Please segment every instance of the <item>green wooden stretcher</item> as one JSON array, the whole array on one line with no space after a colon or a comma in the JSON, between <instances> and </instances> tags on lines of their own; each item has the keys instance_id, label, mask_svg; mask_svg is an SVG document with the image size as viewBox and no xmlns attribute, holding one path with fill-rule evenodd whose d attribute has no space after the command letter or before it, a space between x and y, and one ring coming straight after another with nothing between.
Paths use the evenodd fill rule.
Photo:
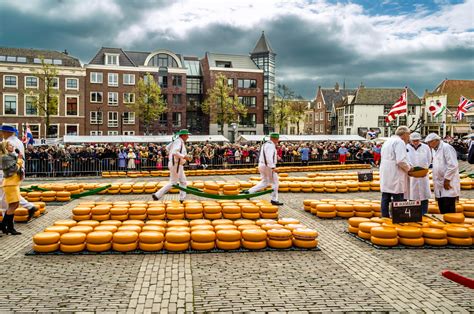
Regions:
<instances>
[{"instance_id":1,"label":"green wooden stretcher","mask_svg":"<svg viewBox=\"0 0 474 314\"><path fill-rule=\"evenodd\" d=\"M247 199L267 194L268 194L274 191L272 190L266 190L250 194L227 195L222 195L212 194L206 193L201 190L197 188L191 187L182 187L176 184L172 186L187 193L206 198L211 198L213 199L226 200Z\"/></svg>"}]
</instances>

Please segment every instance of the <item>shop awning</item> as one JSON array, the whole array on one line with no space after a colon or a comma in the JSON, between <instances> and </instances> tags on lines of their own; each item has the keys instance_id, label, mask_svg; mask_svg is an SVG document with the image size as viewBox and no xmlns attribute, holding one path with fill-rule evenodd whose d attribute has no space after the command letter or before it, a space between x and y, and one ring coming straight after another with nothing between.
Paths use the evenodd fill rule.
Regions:
<instances>
[{"instance_id":1,"label":"shop awning","mask_svg":"<svg viewBox=\"0 0 474 314\"><path fill-rule=\"evenodd\" d=\"M452 127L454 128L454 133L457 134L467 134L471 132L471 128L468 126L456 126Z\"/></svg>"}]
</instances>

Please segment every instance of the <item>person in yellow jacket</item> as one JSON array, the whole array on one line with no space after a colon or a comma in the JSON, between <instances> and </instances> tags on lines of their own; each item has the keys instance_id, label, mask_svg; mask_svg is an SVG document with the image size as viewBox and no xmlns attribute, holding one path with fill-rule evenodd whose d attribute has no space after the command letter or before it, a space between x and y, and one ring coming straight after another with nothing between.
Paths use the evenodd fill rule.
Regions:
<instances>
[{"instance_id":1,"label":"person in yellow jacket","mask_svg":"<svg viewBox=\"0 0 474 314\"><path fill-rule=\"evenodd\" d=\"M1 228L2 228L3 233L15 235L19 235L20 233L14 229L14 212L19 206L21 196L20 193L20 185L23 175L23 160L20 154L18 157L14 152L14 147L9 141L2 141L0 147L0 151L3 176L3 181L2 183L5 200L8 205L8 207L4 215Z\"/></svg>"}]
</instances>

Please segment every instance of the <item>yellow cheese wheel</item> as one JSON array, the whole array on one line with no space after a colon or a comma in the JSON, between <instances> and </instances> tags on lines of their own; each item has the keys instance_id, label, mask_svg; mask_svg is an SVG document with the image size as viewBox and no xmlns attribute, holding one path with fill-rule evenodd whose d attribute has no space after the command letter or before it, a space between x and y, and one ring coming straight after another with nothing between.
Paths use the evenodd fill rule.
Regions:
<instances>
[{"instance_id":1,"label":"yellow cheese wheel","mask_svg":"<svg viewBox=\"0 0 474 314\"><path fill-rule=\"evenodd\" d=\"M352 217L354 218L350 218L348 221L350 225L350 226L358 228L359 224L363 222L368 222L371 220L367 218L357 217Z\"/></svg>"},{"instance_id":2,"label":"yellow cheese wheel","mask_svg":"<svg viewBox=\"0 0 474 314\"><path fill-rule=\"evenodd\" d=\"M282 240L277 240L268 238L267 241L267 245L272 248L283 249L289 248L291 247L293 243L291 237L290 239Z\"/></svg>"},{"instance_id":3,"label":"yellow cheese wheel","mask_svg":"<svg viewBox=\"0 0 474 314\"><path fill-rule=\"evenodd\" d=\"M77 207L72 210L73 215L89 215L91 213L91 209L89 208L81 207Z\"/></svg>"},{"instance_id":4,"label":"yellow cheese wheel","mask_svg":"<svg viewBox=\"0 0 474 314\"><path fill-rule=\"evenodd\" d=\"M70 192L64 191L59 191L56 193L56 197L59 198L70 198L71 194Z\"/></svg>"},{"instance_id":5,"label":"yellow cheese wheel","mask_svg":"<svg viewBox=\"0 0 474 314\"><path fill-rule=\"evenodd\" d=\"M76 224L79 226L89 226L94 227L99 225L100 223L100 222L93 220L89 220L85 221L81 221Z\"/></svg>"},{"instance_id":6,"label":"yellow cheese wheel","mask_svg":"<svg viewBox=\"0 0 474 314\"><path fill-rule=\"evenodd\" d=\"M97 244L91 243L86 243L86 247L88 251L95 252L102 252L109 251L112 247L112 243L110 242L106 243Z\"/></svg>"},{"instance_id":7,"label":"yellow cheese wheel","mask_svg":"<svg viewBox=\"0 0 474 314\"><path fill-rule=\"evenodd\" d=\"M126 215L110 215L110 219L113 220L124 221L128 219L128 214L124 214Z\"/></svg>"},{"instance_id":8,"label":"yellow cheese wheel","mask_svg":"<svg viewBox=\"0 0 474 314\"><path fill-rule=\"evenodd\" d=\"M370 234L372 228L374 227L378 227L382 226L380 224L375 222L370 221L368 222L363 222L358 225L359 230L365 233L369 233Z\"/></svg>"},{"instance_id":9,"label":"yellow cheese wheel","mask_svg":"<svg viewBox=\"0 0 474 314\"><path fill-rule=\"evenodd\" d=\"M303 240L295 238L293 238L292 242L293 246L301 248L313 248L317 247L318 243L319 242L315 239L311 240Z\"/></svg>"},{"instance_id":10,"label":"yellow cheese wheel","mask_svg":"<svg viewBox=\"0 0 474 314\"><path fill-rule=\"evenodd\" d=\"M398 239L396 236L396 231L393 229L391 230L395 231L395 237L391 238L385 238L373 236L372 235L370 239L372 243L381 246L396 246L398 243ZM375 227L378 228L380 227Z\"/></svg>"},{"instance_id":11,"label":"yellow cheese wheel","mask_svg":"<svg viewBox=\"0 0 474 314\"><path fill-rule=\"evenodd\" d=\"M191 248L195 250L204 251L211 250L215 248L215 241L207 242L203 242L191 241Z\"/></svg>"},{"instance_id":12,"label":"yellow cheese wheel","mask_svg":"<svg viewBox=\"0 0 474 314\"><path fill-rule=\"evenodd\" d=\"M138 241L138 233L134 231L118 231L113 234L113 240L114 244L116 243L121 244L125 244L134 243Z\"/></svg>"},{"instance_id":13,"label":"yellow cheese wheel","mask_svg":"<svg viewBox=\"0 0 474 314\"><path fill-rule=\"evenodd\" d=\"M162 250L164 246L164 242L162 241L163 242L153 243L149 243L139 242L139 244L138 246L140 250L150 252L158 251Z\"/></svg>"},{"instance_id":14,"label":"yellow cheese wheel","mask_svg":"<svg viewBox=\"0 0 474 314\"><path fill-rule=\"evenodd\" d=\"M84 243L86 239L86 234L82 232L67 232L69 233L65 233L60 236L60 240L61 244L71 245L75 245Z\"/></svg>"},{"instance_id":15,"label":"yellow cheese wheel","mask_svg":"<svg viewBox=\"0 0 474 314\"><path fill-rule=\"evenodd\" d=\"M309 240L313 240L317 238L318 237L318 233L316 230L307 228L297 228L299 229L294 229L292 232L294 238L298 240L304 240L308 241Z\"/></svg>"},{"instance_id":16,"label":"yellow cheese wheel","mask_svg":"<svg viewBox=\"0 0 474 314\"><path fill-rule=\"evenodd\" d=\"M353 206L354 205L346 204L337 204L335 207L338 212L350 212L352 213L354 211Z\"/></svg>"},{"instance_id":17,"label":"yellow cheese wheel","mask_svg":"<svg viewBox=\"0 0 474 314\"><path fill-rule=\"evenodd\" d=\"M345 218L350 218L354 216L355 215L353 211L347 212L337 211L336 214L338 217Z\"/></svg>"},{"instance_id":18,"label":"yellow cheese wheel","mask_svg":"<svg viewBox=\"0 0 474 314\"><path fill-rule=\"evenodd\" d=\"M187 226L189 226L189 222L185 220L171 220L173 221L169 221L167 224L168 227L181 226L189 227Z\"/></svg>"},{"instance_id":19,"label":"yellow cheese wheel","mask_svg":"<svg viewBox=\"0 0 474 314\"><path fill-rule=\"evenodd\" d=\"M317 204L316 206L317 212L329 212L331 213L336 211L336 209L334 205L332 204Z\"/></svg>"},{"instance_id":20,"label":"yellow cheese wheel","mask_svg":"<svg viewBox=\"0 0 474 314\"><path fill-rule=\"evenodd\" d=\"M260 242L264 241L265 242L267 238L267 233L265 230L259 229L245 229L247 230L242 230L242 239L248 242Z\"/></svg>"},{"instance_id":21,"label":"yellow cheese wheel","mask_svg":"<svg viewBox=\"0 0 474 314\"><path fill-rule=\"evenodd\" d=\"M424 244L424 239L423 237L413 238L399 237L399 243L406 246L423 246Z\"/></svg>"},{"instance_id":22,"label":"yellow cheese wheel","mask_svg":"<svg viewBox=\"0 0 474 314\"><path fill-rule=\"evenodd\" d=\"M50 226L46 228L45 227L44 232L52 232L59 233L61 235L68 232L69 231L69 227L65 226Z\"/></svg>"},{"instance_id":23,"label":"yellow cheese wheel","mask_svg":"<svg viewBox=\"0 0 474 314\"><path fill-rule=\"evenodd\" d=\"M205 230L214 231L214 227L211 225L196 225L191 227L191 232L201 230Z\"/></svg>"},{"instance_id":24,"label":"yellow cheese wheel","mask_svg":"<svg viewBox=\"0 0 474 314\"><path fill-rule=\"evenodd\" d=\"M217 205L207 205L209 206L204 206L204 213L212 214L221 213L222 209L221 206Z\"/></svg>"},{"instance_id":25,"label":"yellow cheese wheel","mask_svg":"<svg viewBox=\"0 0 474 314\"><path fill-rule=\"evenodd\" d=\"M269 239L276 240L284 241L285 240L291 239L292 235L292 232L286 229L269 229L267 232L267 236Z\"/></svg>"},{"instance_id":26,"label":"yellow cheese wheel","mask_svg":"<svg viewBox=\"0 0 474 314\"><path fill-rule=\"evenodd\" d=\"M65 253L75 253L83 251L85 249L86 245L85 243L78 244L74 244L70 245L61 243L60 246L60 250Z\"/></svg>"},{"instance_id":27,"label":"yellow cheese wheel","mask_svg":"<svg viewBox=\"0 0 474 314\"><path fill-rule=\"evenodd\" d=\"M229 225L233 225L233 221L228 219L216 219L218 220L214 220L211 222L213 226L222 225L224 224Z\"/></svg>"},{"instance_id":28,"label":"yellow cheese wheel","mask_svg":"<svg viewBox=\"0 0 474 314\"><path fill-rule=\"evenodd\" d=\"M429 221L428 223L431 228L437 228L442 229L448 225L442 222L433 220L434 221Z\"/></svg>"},{"instance_id":29,"label":"yellow cheese wheel","mask_svg":"<svg viewBox=\"0 0 474 314\"><path fill-rule=\"evenodd\" d=\"M363 232L363 231L359 229L358 234L358 236L364 239L369 240L371 239L371 234L366 232Z\"/></svg>"},{"instance_id":30,"label":"yellow cheese wheel","mask_svg":"<svg viewBox=\"0 0 474 314\"><path fill-rule=\"evenodd\" d=\"M164 207L151 207L147 209L147 214L150 215L162 215L166 212Z\"/></svg>"},{"instance_id":31,"label":"yellow cheese wheel","mask_svg":"<svg viewBox=\"0 0 474 314\"><path fill-rule=\"evenodd\" d=\"M69 227L75 226L78 223L74 220L73 220L67 219L69 220L59 220L54 222L54 225L58 226L59 225L63 225Z\"/></svg>"},{"instance_id":32,"label":"yellow cheese wheel","mask_svg":"<svg viewBox=\"0 0 474 314\"><path fill-rule=\"evenodd\" d=\"M237 226L233 225L217 225L214 227L214 231L216 232L220 230L237 230L238 228Z\"/></svg>"},{"instance_id":33,"label":"yellow cheese wheel","mask_svg":"<svg viewBox=\"0 0 474 314\"><path fill-rule=\"evenodd\" d=\"M139 233L142 231L142 227L141 227L137 225L123 225L119 227L118 226L118 231L133 231Z\"/></svg>"},{"instance_id":34,"label":"yellow cheese wheel","mask_svg":"<svg viewBox=\"0 0 474 314\"><path fill-rule=\"evenodd\" d=\"M47 245L54 244L58 243L60 238L61 234L57 232L39 232L33 236L33 241L35 244L42 245Z\"/></svg>"},{"instance_id":35,"label":"yellow cheese wheel","mask_svg":"<svg viewBox=\"0 0 474 314\"><path fill-rule=\"evenodd\" d=\"M240 241L241 237L241 235L240 231L236 230L219 230L217 231L216 232L216 236L218 240L226 242L231 242Z\"/></svg>"},{"instance_id":36,"label":"yellow cheese wheel","mask_svg":"<svg viewBox=\"0 0 474 314\"><path fill-rule=\"evenodd\" d=\"M426 240L426 238L437 239L445 239L447 236L447 232L444 230L437 228L422 228L423 236Z\"/></svg>"},{"instance_id":37,"label":"yellow cheese wheel","mask_svg":"<svg viewBox=\"0 0 474 314\"><path fill-rule=\"evenodd\" d=\"M193 242L199 242L203 243L214 242L216 239L216 234L214 231L206 230L196 230L192 232L191 233L191 238Z\"/></svg>"},{"instance_id":38,"label":"yellow cheese wheel","mask_svg":"<svg viewBox=\"0 0 474 314\"><path fill-rule=\"evenodd\" d=\"M256 250L263 249L267 246L267 242L266 240L260 241L250 241L242 239L242 246L247 249Z\"/></svg>"},{"instance_id":39,"label":"yellow cheese wheel","mask_svg":"<svg viewBox=\"0 0 474 314\"><path fill-rule=\"evenodd\" d=\"M447 226L443 229L447 232L447 236L449 237L462 238L470 238L471 236L470 232L468 228L458 227Z\"/></svg>"},{"instance_id":40,"label":"yellow cheese wheel","mask_svg":"<svg viewBox=\"0 0 474 314\"><path fill-rule=\"evenodd\" d=\"M153 225L165 227L167 226L167 222L163 220L148 220L145 225Z\"/></svg>"},{"instance_id":41,"label":"yellow cheese wheel","mask_svg":"<svg viewBox=\"0 0 474 314\"><path fill-rule=\"evenodd\" d=\"M99 244L108 243L112 241L113 234L109 231L93 231L89 233L88 232L86 239L86 243Z\"/></svg>"},{"instance_id":42,"label":"yellow cheese wheel","mask_svg":"<svg viewBox=\"0 0 474 314\"><path fill-rule=\"evenodd\" d=\"M91 218L92 217L88 214L86 215L73 215L72 217L75 221L79 222L80 221L90 220Z\"/></svg>"},{"instance_id":43,"label":"yellow cheese wheel","mask_svg":"<svg viewBox=\"0 0 474 314\"><path fill-rule=\"evenodd\" d=\"M113 242L112 246L113 250L120 252L127 252L131 251L136 250L138 246L137 242L125 243L121 243Z\"/></svg>"},{"instance_id":44,"label":"yellow cheese wheel","mask_svg":"<svg viewBox=\"0 0 474 314\"><path fill-rule=\"evenodd\" d=\"M95 226L94 231L110 231L108 232L115 233L118 229L118 227L113 225L100 225L96 227Z\"/></svg>"},{"instance_id":45,"label":"yellow cheese wheel","mask_svg":"<svg viewBox=\"0 0 474 314\"><path fill-rule=\"evenodd\" d=\"M107 221L103 221L99 224L102 225L110 225L117 226L117 227L122 225L122 221L116 220L105 220Z\"/></svg>"},{"instance_id":46,"label":"yellow cheese wheel","mask_svg":"<svg viewBox=\"0 0 474 314\"><path fill-rule=\"evenodd\" d=\"M147 210L145 207L130 207L128 210L129 215L142 215L146 214Z\"/></svg>"},{"instance_id":47,"label":"yellow cheese wheel","mask_svg":"<svg viewBox=\"0 0 474 314\"><path fill-rule=\"evenodd\" d=\"M322 212L318 210L316 214L317 217L322 218L335 218L337 215L336 211L328 212Z\"/></svg>"},{"instance_id":48,"label":"yellow cheese wheel","mask_svg":"<svg viewBox=\"0 0 474 314\"><path fill-rule=\"evenodd\" d=\"M370 229L370 233L372 237L388 239L396 238L398 235L398 234L395 228L384 227L382 226L378 226ZM359 227L360 229L360 224Z\"/></svg>"},{"instance_id":49,"label":"yellow cheese wheel","mask_svg":"<svg viewBox=\"0 0 474 314\"><path fill-rule=\"evenodd\" d=\"M405 238L419 238L423 236L423 233L421 229L422 228L410 226L397 226L396 229L398 233L399 236Z\"/></svg>"},{"instance_id":50,"label":"yellow cheese wheel","mask_svg":"<svg viewBox=\"0 0 474 314\"><path fill-rule=\"evenodd\" d=\"M128 214L128 208L126 207L115 207L111 208L110 211L109 211L111 215L124 215Z\"/></svg>"},{"instance_id":51,"label":"yellow cheese wheel","mask_svg":"<svg viewBox=\"0 0 474 314\"><path fill-rule=\"evenodd\" d=\"M260 213L260 217L264 219L278 219L278 213Z\"/></svg>"},{"instance_id":52,"label":"yellow cheese wheel","mask_svg":"<svg viewBox=\"0 0 474 314\"><path fill-rule=\"evenodd\" d=\"M272 219L259 219L255 221L256 225L263 226L261 225L268 224L276 224L276 221Z\"/></svg>"},{"instance_id":53,"label":"yellow cheese wheel","mask_svg":"<svg viewBox=\"0 0 474 314\"><path fill-rule=\"evenodd\" d=\"M110 215L109 214L105 214L103 215L92 215L91 219L92 218L94 220L101 222L101 221L105 221L110 219Z\"/></svg>"},{"instance_id":54,"label":"yellow cheese wheel","mask_svg":"<svg viewBox=\"0 0 474 314\"><path fill-rule=\"evenodd\" d=\"M235 205L225 206L225 204L222 208L222 213L227 214L239 214L241 213L241 209L240 206Z\"/></svg>"},{"instance_id":55,"label":"yellow cheese wheel","mask_svg":"<svg viewBox=\"0 0 474 314\"><path fill-rule=\"evenodd\" d=\"M122 226L129 225L136 225L142 227L145 225L145 222L141 220L127 220L122 222Z\"/></svg>"},{"instance_id":56,"label":"yellow cheese wheel","mask_svg":"<svg viewBox=\"0 0 474 314\"><path fill-rule=\"evenodd\" d=\"M188 214L201 214L202 216L203 212L203 208L201 207L199 207L195 206L197 207L192 206L194 207L189 206L191 207L187 207L185 208L185 212L186 216Z\"/></svg>"},{"instance_id":57,"label":"yellow cheese wheel","mask_svg":"<svg viewBox=\"0 0 474 314\"><path fill-rule=\"evenodd\" d=\"M261 228L266 231L268 231L272 229L285 229L285 227L279 224L275 223L270 223L262 225L261 224Z\"/></svg>"},{"instance_id":58,"label":"yellow cheese wheel","mask_svg":"<svg viewBox=\"0 0 474 314\"><path fill-rule=\"evenodd\" d=\"M220 239L216 240L216 244L217 248L224 250L232 250L239 249L241 245L241 243L240 239L235 241L229 241L219 240ZM240 235L240 232L239 233Z\"/></svg>"},{"instance_id":59,"label":"yellow cheese wheel","mask_svg":"<svg viewBox=\"0 0 474 314\"><path fill-rule=\"evenodd\" d=\"M48 253L57 251L59 248L59 242L55 243L46 245L41 245L35 244L33 245L33 249L35 252L44 253Z\"/></svg>"},{"instance_id":60,"label":"yellow cheese wheel","mask_svg":"<svg viewBox=\"0 0 474 314\"><path fill-rule=\"evenodd\" d=\"M166 233L166 242L175 243L187 243L190 241L191 237L190 233L189 232L179 231L170 231Z\"/></svg>"},{"instance_id":61,"label":"yellow cheese wheel","mask_svg":"<svg viewBox=\"0 0 474 314\"><path fill-rule=\"evenodd\" d=\"M358 234L359 229L356 227L350 226L349 224L348 229L349 232L354 234Z\"/></svg>"},{"instance_id":62,"label":"yellow cheese wheel","mask_svg":"<svg viewBox=\"0 0 474 314\"><path fill-rule=\"evenodd\" d=\"M431 238L425 237L424 240L426 245L435 246L444 246L448 244L448 240L445 236L445 238ZM439 230L438 228L437 230Z\"/></svg>"},{"instance_id":63,"label":"yellow cheese wheel","mask_svg":"<svg viewBox=\"0 0 474 314\"><path fill-rule=\"evenodd\" d=\"M253 205L244 205L241 207L242 213L255 213L259 214L261 209L264 207L265 207L265 211L263 209L262 212L267 212L273 213L277 211L278 209L277 210L269 209L269 206L264 206L260 207Z\"/></svg>"},{"instance_id":64,"label":"yellow cheese wheel","mask_svg":"<svg viewBox=\"0 0 474 314\"><path fill-rule=\"evenodd\" d=\"M106 207L100 206L99 206L92 208L90 211L92 215L103 215L108 214L110 213L110 209L107 205Z\"/></svg>"},{"instance_id":65,"label":"yellow cheese wheel","mask_svg":"<svg viewBox=\"0 0 474 314\"><path fill-rule=\"evenodd\" d=\"M460 213L449 213L443 215L443 218L445 222L454 223L463 223L465 219L465 218L464 214Z\"/></svg>"},{"instance_id":66,"label":"yellow cheese wheel","mask_svg":"<svg viewBox=\"0 0 474 314\"><path fill-rule=\"evenodd\" d=\"M356 217L369 218L374 217L373 212L369 211L371 212L364 212L356 211L354 212Z\"/></svg>"},{"instance_id":67,"label":"yellow cheese wheel","mask_svg":"<svg viewBox=\"0 0 474 314\"><path fill-rule=\"evenodd\" d=\"M184 242L180 243L172 242L165 241L164 246L165 249L169 251L184 251L188 249L189 247L189 241Z\"/></svg>"},{"instance_id":68,"label":"yellow cheese wheel","mask_svg":"<svg viewBox=\"0 0 474 314\"><path fill-rule=\"evenodd\" d=\"M462 246L470 246L473 244L473 240L471 237L467 238L463 238L453 237L448 236L447 239L449 244L453 245Z\"/></svg>"}]
</instances>

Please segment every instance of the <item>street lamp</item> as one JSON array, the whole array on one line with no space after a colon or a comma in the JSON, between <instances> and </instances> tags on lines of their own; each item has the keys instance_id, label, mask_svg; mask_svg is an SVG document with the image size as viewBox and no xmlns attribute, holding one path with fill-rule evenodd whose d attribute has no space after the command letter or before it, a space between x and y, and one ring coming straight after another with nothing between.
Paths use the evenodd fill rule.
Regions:
<instances>
[{"instance_id":1,"label":"street lamp","mask_svg":"<svg viewBox=\"0 0 474 314\"><path fill-rule=\"evenodd\" d=\"M231 123L231 126L233 130L233 137L232 142L236 143L235 142L236 138L236 133L238 126L238 124L236 123Z\"/></svg>"},{"instance_id":2,"label":"street lamp","mask_svg":"<svg viewBox=\"0 0 474 314\"><path fill-rule=\"evenodd\" d=\"M103 121L102 112L101 108L99 107L98 107L96 123L97 123L97 135L99 135L99 126L100 128L99 123L99 117L100 115L102 119L100 120Z\"/></svg>"},{"instance_id":3,"label":"street lamp","mask_svg":"<svg viewBox=\"0 0 474 314\"><path fill-rule=\"evenodd\" d=\"M123 135L123 122L125 115L125 113L123 112L121 113L120 122L120 135Z\"/></svg>"}]
</instances>

